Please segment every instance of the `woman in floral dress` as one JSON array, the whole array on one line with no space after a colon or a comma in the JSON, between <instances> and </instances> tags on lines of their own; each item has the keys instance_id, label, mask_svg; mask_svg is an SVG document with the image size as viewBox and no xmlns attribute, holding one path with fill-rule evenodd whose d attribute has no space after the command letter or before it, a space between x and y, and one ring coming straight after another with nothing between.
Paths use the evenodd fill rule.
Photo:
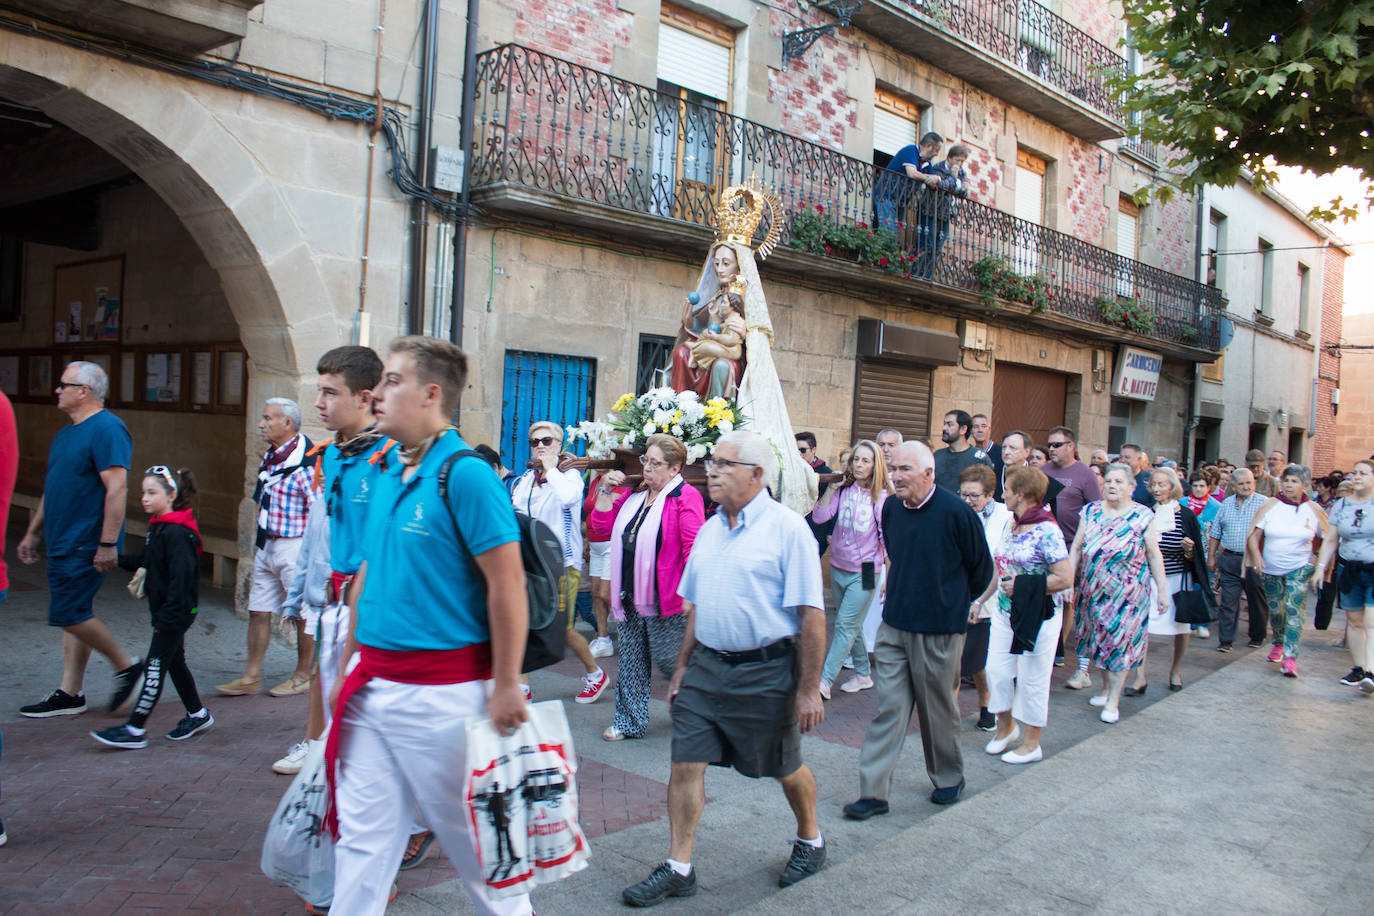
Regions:
<instances>
[{"instance_id":1,"label":"woman in floral dress","mask_svg":"<svg viewBox=\"0 0 1374 916\"><path fill-rule=\"evenodd\" d=\"M1090 699L1090 704L1102 708L1101 721L1111 724L1119 720L1119 700L1127 671L1143 656L1151 600L1150 577L1154 577L1161 608L1171 607L1157 535L1152 529L1153 512L1131 500L1135 481L1128 466L1111 463L1103 476L1103 499L1081 509L1081 521L1070 552L1077 579L1078 607L1076 638L1078 654L1105 672L1103 691Z\"/></svg>"}]
</instances>

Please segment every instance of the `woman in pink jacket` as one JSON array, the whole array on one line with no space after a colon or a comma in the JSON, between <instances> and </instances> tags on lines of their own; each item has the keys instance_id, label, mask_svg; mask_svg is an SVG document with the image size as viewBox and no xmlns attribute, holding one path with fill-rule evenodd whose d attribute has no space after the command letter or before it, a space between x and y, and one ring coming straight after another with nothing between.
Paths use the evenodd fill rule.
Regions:
<instances>
[{"instance_id":1,"label":"woman in pink jacket","mask_svg":"<svg viewBox=\"0 0 1374 916\"><path fill-rule=\"evenodd\" d=\"M682 600L676 592L695 538L704 520L704 503L698 491L685 483L680 472L686 461L685 443L671 435L651 435L642 459L644 488L612 499L613 490L625 482L624 474L615 470L601 478L597 504L588 520L589 530L610 533L611 613L619 626L619 650L614 721L602 734L607 742L645 736L649 722L650 659L666 677L672 675L685 629Z\"/></svg>"}]
</instances>

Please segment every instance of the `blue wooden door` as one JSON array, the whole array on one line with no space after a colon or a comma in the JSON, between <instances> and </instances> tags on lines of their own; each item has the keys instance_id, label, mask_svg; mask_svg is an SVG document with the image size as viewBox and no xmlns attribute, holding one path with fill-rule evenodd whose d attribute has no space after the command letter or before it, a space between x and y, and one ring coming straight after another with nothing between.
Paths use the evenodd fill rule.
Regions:
<instances>
[{"instance_id":1,"label":"blue wooden door","mask_svg":"<svg viewBox=\"0 0 1374 916\"><path fill-rule=\"evenodd\" d=\"M530 424L547 419L564 428L593 418L596 364L594 359L556 354L507 350L505 356L503 403L500 449L505 465L517 473L523 473L530 454L528 435ZM568 443L564 447L580 455L585 453L585 442Z\"/></svg>"}]
</instances>

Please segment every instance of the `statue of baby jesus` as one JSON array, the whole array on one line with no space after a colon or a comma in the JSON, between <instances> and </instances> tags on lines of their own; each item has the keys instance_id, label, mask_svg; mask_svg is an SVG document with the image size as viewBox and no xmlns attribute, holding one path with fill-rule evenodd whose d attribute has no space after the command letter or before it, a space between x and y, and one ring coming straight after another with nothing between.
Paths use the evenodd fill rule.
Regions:
<instances>
[{"instance_id":1,"label":"statue of baby jesus","mask_svg":"<svg viewBox=\"0 0 1374 916\"><path fill-rule=\"evenodd\" d=\"M746 332L742 301L743 283L738 277L729 283L728 290L724 295L716 298L708 307L708 323L706 329L700 333L697 339L686 344L690 352L689 365L692 369L709 370L716 359L723 358L737 363L743 356L743 344Z\"/></svg>"}]
</instances>

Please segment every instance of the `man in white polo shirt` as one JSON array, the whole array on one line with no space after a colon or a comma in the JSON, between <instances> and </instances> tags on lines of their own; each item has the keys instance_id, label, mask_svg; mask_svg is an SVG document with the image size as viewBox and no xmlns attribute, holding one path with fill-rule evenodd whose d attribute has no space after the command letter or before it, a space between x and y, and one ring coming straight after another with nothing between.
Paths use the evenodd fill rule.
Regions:
<instances>
[{"instance_id":1,"label":"man in white polo shirt","mask_svg":"<svg viewBox=\"0 0 1374 916\"><path fill-rule=\"evenodd\" d=\"M669 804L671 841L669 857L645 880L622 891L623 903L649 907L671 896L692 896L698 888L691 858L696 827L705 804L704 778L707 765L731 766L750 778L772 777L779 781L798 822L791 855L777 882L785 888L817 872L825 861L825 847L815 815L816 780L801 758L799 737L824 719L819 687L825 644L825 619L820 565L815 542L803 517L772 500L763 483L775 476L777 459L770 443L754 432L736 431L721 437L707 466L709 496L721 509L701 527L679 587L688 620L668 693L673 723Z\"/></svg>"}]
</instances>

